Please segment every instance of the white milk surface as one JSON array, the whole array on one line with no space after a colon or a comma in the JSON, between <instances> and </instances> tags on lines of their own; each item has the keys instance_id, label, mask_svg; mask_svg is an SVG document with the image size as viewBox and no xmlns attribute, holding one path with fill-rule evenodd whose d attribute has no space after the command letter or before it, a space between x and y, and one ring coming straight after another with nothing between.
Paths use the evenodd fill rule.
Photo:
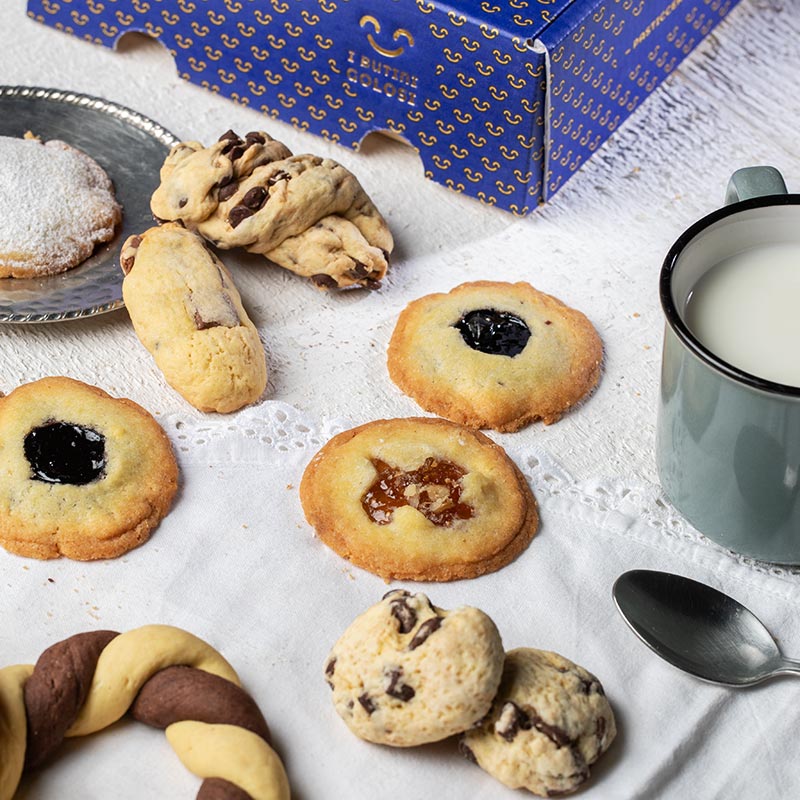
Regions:
<instances>
[{"instance_id":1,"label":"white milk surface","mask_svg":"<svg viewBox=\"0 0 800 800\"><path fill-rule=\"evenodd\" d=\"M690 294L686 309L686 323L697 338L711 351L725 361L753 375L790 386L800 387L800 243L781 243L743 251L715 265L700 279Z\"/></svg>"}]
</instances>

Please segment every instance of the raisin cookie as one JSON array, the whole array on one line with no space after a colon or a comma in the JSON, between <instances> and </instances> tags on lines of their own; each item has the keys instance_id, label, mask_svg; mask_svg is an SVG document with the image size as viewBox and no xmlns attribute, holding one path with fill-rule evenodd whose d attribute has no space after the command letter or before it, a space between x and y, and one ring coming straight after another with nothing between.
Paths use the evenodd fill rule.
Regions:
<instances>
[{"instance_id":1,"label":"raisin cookie","mask_svg":"<svg viewBox=\"0 0 800 800\"><path fill-rule=\"evenodd\" d=\"M433 606L425 595L399 590L391 592L352 623L333 647L325 666L325 676L333 691L333 700L336 710L354 734L367 741L401 747L409 747L440 740L470 728L488 712L501 679L503 660L501 636L491 619L479 609L466 607L448 611Z\"/></svg>"},{"instance_id":2,"label":"raisin cookie","mask_svg":"<svg viewBox=\"0 0 800 800\"><path fill-rule=\"evenodd\" d=\"M608 749L616 734L614 715L598 680L581 667L555 653L527 648L521 648L507 652L500 687L489 714L477 728L465 732L459 744L463 754L510 788L525 788L537 795L549 797L571 792L588 779L591 765Z\"/></svg>"},{"instance_id":3,"label":"raisin cookie","mask_svg":"<svg viewBox=\"0 0 800 800\"><path fill-rule=\"evenodd\" d=\"M229 272L198 235L173 223L150 229L140 236L130 237L122 247L121 263L125 276L122 287L123 297L137 335L164 375L167 382L190 403L201 411L231 412L257 400L265 390L267 379L266 357L257 330L247 315Z\"/></svg>"},{"instance_id":4,"label":"raisin cookie","mask_svg":"<svg viewBox=\"0 0 800 800\"><path fill-rule=\"evenodd\" d=\"M43 559L66 556L80 561L116 557L148 540L151 531L169 510L177 487L178 467L169 441L163 430L148 412L130 400L113 398L100 389L66 377L48 377L19 387L0 400L0 534L0 544L14 554Z\"/></svg>"},{"instance_id":5,"label":"raisin cookie","mask_svg":"<svg viewBox=\"0 0 800 800\"><path fill-rule=\"evenodd\" d=\"M306 468L300 486L300 497L306 518L326 545L355 564L387 579L445 581L473 577L499 569L517 557L527 546L538 528L538 513L535 499L523 475L501 447L481 433L444 420L429 418L377 420L336 435L316 454Z\"/></svg>"},{"instance_id":6,"label":"raisin cookie","mask_svg":"<svg viewBox=\"0 0 800 800\"><path fill-rule=\"evenodd\" d=\"M3 172L0 188L0 277L35 278L66 271L86 259L98 243L111 240L122 215L109 177L96 161L80 150L56 139L45 143L32 136L24 138L0 137L0 162Z\"/></svg>"},{"instance_id":7,"label":"raisin cookie","mask_svg":"<svg viewBox=\"0 0 800 800\"><path fill-rule=\"evenodd\" d=\"M426 410L468 426L510 432L538 419L549 425L594 388L599 378L603 344L586 316L524 282L514 283L480 281L460 285L447 294L430 294L410 303L400 315L388 347L388 368L391 379Z\"/></svg>"},{"instance_id":8,"label":"raisin cookie","mask_svg":"<svg viewBox=\"0 0 800 800\"><path fill-rule=\"evenodd\" d=\"M362 286L376 289L385 273L394 241L384 220L353 174L335 161L307 154L294 155L282 144L261 131L247 133L243 139L230 130L208 148L195 141L174 145L160 172L161 183L151 198L151 208L157 219L178 221L222 249L244 248L310 280L322 289Z\"/></svg>"}]
</instances>

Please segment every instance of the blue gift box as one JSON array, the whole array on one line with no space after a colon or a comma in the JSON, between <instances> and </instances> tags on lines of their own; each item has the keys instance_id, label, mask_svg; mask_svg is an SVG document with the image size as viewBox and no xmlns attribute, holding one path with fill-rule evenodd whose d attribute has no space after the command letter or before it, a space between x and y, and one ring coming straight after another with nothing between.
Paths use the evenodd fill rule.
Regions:
<instances>
[{"instance_id":1,"label":"blue gift box","mask_svg":"<svg viewBox=\"0 0 800 800\"><path fill-rule=\"evenodd\" d=\"M141 31L159 39L172 53L180 76L288 123L355 149L369 132L383 131L405 140L419 152L427 178L522 216L549 199L612 133L728 13L739 0L450 0L163 0L28 0L28 14L37 20L111 48L127 31Z\"/></svg>"}]
</instances>

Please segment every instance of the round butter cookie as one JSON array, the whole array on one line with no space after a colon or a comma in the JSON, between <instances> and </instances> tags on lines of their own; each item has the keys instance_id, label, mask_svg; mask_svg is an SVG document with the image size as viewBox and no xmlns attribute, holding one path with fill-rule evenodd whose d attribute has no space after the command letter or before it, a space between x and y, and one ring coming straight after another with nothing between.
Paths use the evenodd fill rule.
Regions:
<instances>
[{"instance_id":1,"label":"round butter cookie","mask_svg":"<svg viewBox=\"0 0 800 800\"><path fill-rule=\"evenodd\" d=\"M523 282L515 283L481 281L462 284L448 293L429 294L409 304L400 315L388 347L388 368L391 379L426 410L467 426L512 432L538 419L549 425L594 388L599 378L602 355L602 342L588 319L580 312Z\"/></svg>"},{"instance_id":2,"label":"round butter cookie","mask_svg":"<svg viewBox=\"0 0 800 800\"><path fill-rule=\"evenodd\" d=\"M348 628L334 646L326 662L325 677L333 691L333 700L336 710L354 734L368 741L400 747L410 747L440 740L470 728L488 712L501 678L504 654L500 634L491 619L479 609L464 607L449 611L433 606L425 595L396 590L388 593L383 600L359 616Z\"/></svg>"},{"instance_id":3,"label":"round butter cookie","mask_svg":"<svg viewBox=\"0 0 800 800\"><path fill-rule=\"evenodd\" d=\"M300 486L300 497L306 518L323 542L354 564L387 579L445 581L473 577L499 569L517 557L527 546L538 528L537 503L523 475L501 447L481 433L441 419L411 418L374 421L336 435L316 454L306 468Z\"/></svg>"},{"instance_id":4,"label":"round butter cookie","mask_svg":"<svg viewBox=\"0 0 800 800\"><path fill-rule=\"evenodd\" d=\"M0 401L0 545L15 554L43 559L65 556L81 561L116 557L144 542L170 507L177 488L178 467L166 433L149 413L130 400L113 398L100 389L66 377L50 377L20 386Z\"/></svg>"},{"instance_id":5,"label":"round butter cookie","mask_svg":"<svg viewBox=\"0 0 800 800\"><path fill-rule=\"evenodd\" d=\"M26 138L0 137L0 158L3 174L0 184L0 277L32 278L63 272L77 265L89 257L97 244L111 240L122 216L111 181L100 165L84 152L64 142L55 140L44 143L33 137Z\"/></svg>"},{"instance_id":6,"label":"round butter cookie","mask_svg":"<svg viewBox=\"0 0 800 800\"><path fill-rule=\"evenodd\" d=\"M615 718L599 681L584 669L556 653L520 647L506 654L502 680L491 711L479 726L464 733L459 744L463 754L510 788L524 788L540 796L550 797L572 792L588 779L591 765L608 749L616 734Z\"/></svg>"}]
</instances>

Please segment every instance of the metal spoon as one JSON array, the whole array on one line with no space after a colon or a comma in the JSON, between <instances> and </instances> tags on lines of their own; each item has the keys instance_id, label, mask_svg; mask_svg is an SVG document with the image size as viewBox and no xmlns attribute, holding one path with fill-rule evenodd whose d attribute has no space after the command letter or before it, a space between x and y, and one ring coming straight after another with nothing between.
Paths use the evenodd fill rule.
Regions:
<instances>
[{"instance_id":1,"label":"metal spoon","mask_svg":"<svg viewBox=\"0 0 800 800\"><path fill-rule=\"evenodd\" d=\"M612 593L618 609L628 624L644 643L665 660L682 670L709 682L738 687L756 684L777 675L792 673L800 675L800 661L784 658L769 632L755 615L732 598L706 585L682 576L649 570L634 570L622 574L614 584Z\"/></svg>"}]
</instances>

